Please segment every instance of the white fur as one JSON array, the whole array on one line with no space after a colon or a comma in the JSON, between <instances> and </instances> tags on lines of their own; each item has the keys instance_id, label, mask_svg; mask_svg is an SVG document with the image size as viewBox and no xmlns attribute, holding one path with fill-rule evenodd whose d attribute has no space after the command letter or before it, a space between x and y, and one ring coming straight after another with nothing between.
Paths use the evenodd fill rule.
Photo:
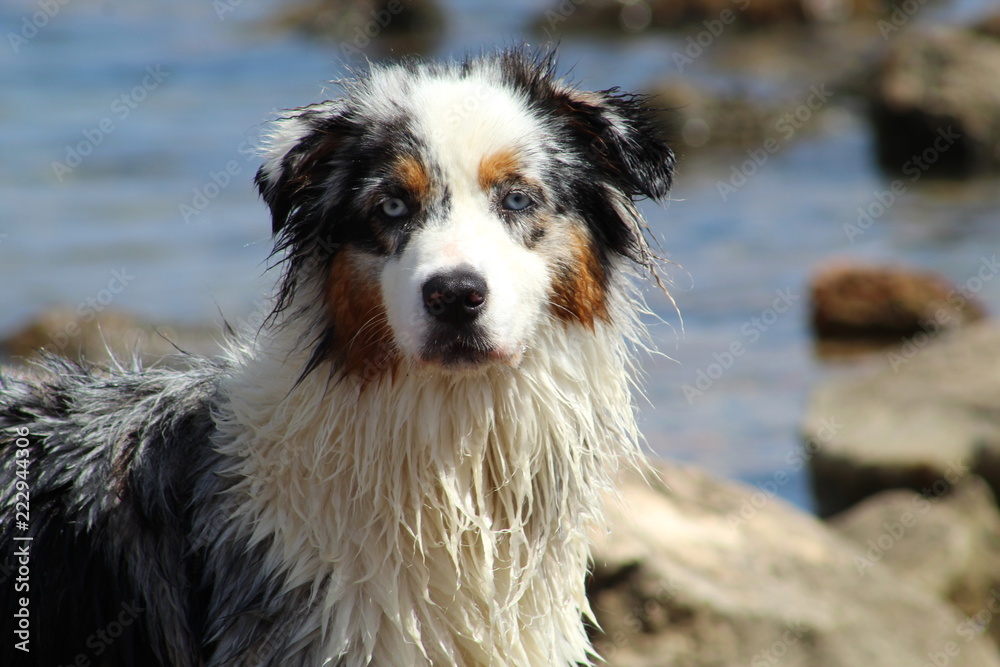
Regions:
<instances>
[{"instance_id":1,"label":"white fur","mask_svg":"<svg viewBox=\"0 0 1000 667\"><path fill-rule=\"evenodd\" d=\"M429 277L464 265L483 276L490 290L484 311L477 320L486 332L498 358L516 362L529 339L544 305L550 277L546 258L525 248L506 231L504 223L490 205L489 196L478 183L480 161L502 151L515 151L526 156L540 153L537 145L546 132L529 112L523 101L479 75L460 80L436 77L423 80L410 91L415 133L424 138L432 163L440 167L451 194L451 207L446 218L430 220L427 229L416 236L398 259L388 263L382 271L382 284L390 323L400 348L411 357L416 357L432 323L422 303L421 287ZM530 177L532 160L522 165L525 174Z\"/></svg>"},{"instance_id":2,"label":"white fur","mask_svg":"<svg viewBox=\"0 0 1000 667\"><path fill-rule=\"evenodd\" d=\"M276 182L281 178L283 171L282 161L285 155L311 131L310 124L298 116L277 118L269 130L262 137L263 156L262 173L269 181ZM309 108L319 112L330 112L337 107L338 101L327 101L313 105Z\"/></svg>"},{"instance_id":3,"label":"white fur","mask_svg":"<svg viewBox=\"0 0 1000 667\"><path fill-rule=\"evenodd\" d=\"M580 617L590 615L584 588L588 557L587 532L599 521L602 492L612 488L620 463L638 461L638 434L631 401L628 344L642 333L622 265L607 289L609 321L597 320L592 327L556 318L549 309L551 258L516 241L476 181L481 158L511 148L531 157L523 169L551 158L544 151L545 128L533 119L521 99L482 76L458 82L429 75L414 84L411 73L391 70L374 77L361 102L371 102L370 116L378 119L387 99L403 99L451 194L449 213L426 222L399 255L383 260L379 284L401 367L374 378L340 377L325 362L297 384L310 351L301 348L315 319L298 317L274 323L233 351L230 372L221 390L230 398L220 418L220 452L235 459L232 524L253 545L268 544L267 566L287 591L309 591L314 604L295 621L295 653L283 657L290 664L484 666L589 664L595 658ZM509 363L486 363L475 372L455 372L419 359L431 322L422 302L421 287L431 275L465 264L485 277L490 293L479 321L495 351ZM269 181L280 177L281 156L302 137L303 124L286 119L275 132L265 168ZM321 303L316 286L305 286L279 319ZM637 214L623 195L616 197L629 219Z\"/></svg>"},{"instance_id":4,"label":"white fur","mask_svg":"<svg viewBox=\"0 0 1000 667\"><path fill-rule=\"evenodd\" d=\"M523 247L504 231L503 224L488 208L485 195L480 192L467 192L455 197L453 213L448 220L437 221L415 237L399 258L387 262L382 272L382 285L389 321L399 348L411 358L417 358L433 322L423 305L421 287L432 275L462 266L470 267L485 279L490 291L484 311L476 320L486 332L498 358L516 360L527 343L544 305L549 283L547 264L544 257Z\"/></svg>"},{"instance_id":5,"label":"white fur","mask_svg":"<svg viewBox=\"0 0 1000 667\"><path fill-rule=\"evenodd\" d=\"M517 370L495 365L482 374L413 373L367 386L352 378L331 385L321 368L293 389L301 357L288 357L287 338L260 337L254 347L234 354L235 370L225 388L233 399L223 427L233 441L222 453L240 458L237 523L254 527L251 542L273 539L268 566L284 577L286 590L305 586L324 598L298 632L304 656L311 665L345 656L347 665L564 665L591 661L590 647L580 620L589 610L583 589L588 557L587 529L598 520L601 491L610 488L621 459L635 459L639 439L630 402L625 344L619 332L599 323L595 332L548 318L535 334L536 343Z\"/></svg>"}]
</instances>

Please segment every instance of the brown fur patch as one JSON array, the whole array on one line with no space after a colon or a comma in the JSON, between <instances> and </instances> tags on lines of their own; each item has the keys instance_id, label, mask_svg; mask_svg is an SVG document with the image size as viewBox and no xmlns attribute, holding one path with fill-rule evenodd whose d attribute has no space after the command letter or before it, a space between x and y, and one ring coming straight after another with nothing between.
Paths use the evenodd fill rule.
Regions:
<instances>
[{"instance_id":1,"label":"brown fur patch","mask_svg":"<svg viewBox=\"0 0 1000 667\"><path fill-rule=\"evenodd\" d=\"M478 182L483 191L490 192L496 185L514 181L519 175L519 168L520 162L515 151L511 149L506 149L482 158L478 169Z\"/></svg>"},{"instance_id":2,"label":"brown fur patch","mask_svg":"<svg viewBox=\"0 0 1000 667\"><path fill-rule=\"evenodd\" d=\"M427 199L431 183L430 177L424 165L416 158L412 156L404 156L395 164L395 171L403 187L419 200Z\"/></svg>"},{"instance_id":3,"label":"brown fur patch","mask_svg":"<svg viewBox=\"0 0 1000 667\"><path fill-rule=\"evenodd\" d=\"M367 383L386 375L394 376L399 359L382 299L377 275L358 252L350 248L345 248L335 256L329 274L326 294L327 308L335 334L333 342L335 359L344 373L359 376Z\"/></svg>"},{"instance_id":4,"label":"brown fur patch","mask_svg":"<svg viewBox=\"0 0 1000 667\"><path fill-rule=\"evenodd\" d=\"M559 263L559 269L554 277L550 302L553 314L564 321L575 320L593 330L595 319L608 320L608 312L604 288L605 280L604 270L596 253L593 242L583 231L576 230L571 236L569 247L569 257Z\"/></svg>"}]
</instances>

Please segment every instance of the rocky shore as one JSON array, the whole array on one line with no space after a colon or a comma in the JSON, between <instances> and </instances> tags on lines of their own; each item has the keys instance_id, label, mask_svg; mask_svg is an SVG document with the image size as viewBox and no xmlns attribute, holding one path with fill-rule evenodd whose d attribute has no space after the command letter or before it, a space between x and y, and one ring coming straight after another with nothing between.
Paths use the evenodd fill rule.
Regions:
<instances>
[{"instance_id":1,"label":"rocky shore","mask_svg":"<svg viewBox=\"0 0 1000 667\"><path fill-rule=\"evenodd\" d=\"M662 462L648 479L626 478L621 502L613 500L609 529L596 534L591 598L601 630L595 641L611 665L626 667L735 665L868 666L990 666L1000 664L1000 519L996 493L1000 486L1000 325L986 321L953 328L936 336L916 334L869 352L849 370L841 369L815 391L803 423L803 439L821 518L808 515L759 488L716 479L699 470Z\"/></svg>"},{"instance_id":2,"label":"rocky shore","mask_svg":"<svg viewBox=\"0 0 1000 667\"><path fill-rule=\"evenodd\" d=\"M939 275L905 267L833 261L815 268L807 316L823 371L801 418L801 446L816 503L816 517L754 487L719 479L692 467L661 461L645 476L625 475L620 497L609 498L608 527L595 533L590 598L599 627L592 630L596 646L611 667L1000 667L1000 329L969 284L953 285ZM822 130L838 108L871 128L870 152L891 180L875 197L896 197L923 175L961 177L1000 170L1000 13L961 25L939 26L915 18L933 3L878 0L593 0L552 0L532 21L539 39L584 32L599 40L650 34L677 40L672 60L664 59L663 76L646 87L683 161L704 150L738 158L756 168L780 147ZM39 349L100 364L137 356L145 363L177 364L177 350L214 355L224 337L223 328L149 322L128 313L57 308L40 313L0 338L0 362L25 369ZM266 27L308 35L349 64L389 54L434 52L450 26L441 3L374 0L299 0L271 15ZM892 205L877 199L843 228L852 243ZM1000 269L990 250L968 275L992 278Z\"/></svg>"},{"instance_id":3,"label":"rocky shore","mask_svg":"<svg viewBox=\"0 0 1000 667\"><path fill-rule=\"evenodd\" d=\"M595 567L590 598L602 630L595 643L611 665L619 667L710 666L887 667L943 665L973 667L1000 666L1000 656L990 635L996 631L992 616L1000 610L1000 569L996 565L999 516L986 486L970 475L962 493L929 502L926 513L911 508L912 520L895 511L913 506L911 495L876 498L833 523L825 523L753 488L714 479L699 470L661 463L650 483L632 476L624 481L623 502L612 501L610 529L595 536ZM928 549L937 555L928 563L922 559ZM973 559L978 564L974 572L965 569ZM982 544L990 544L990 552L979 552Z\"/></svg>"}]
</instances>

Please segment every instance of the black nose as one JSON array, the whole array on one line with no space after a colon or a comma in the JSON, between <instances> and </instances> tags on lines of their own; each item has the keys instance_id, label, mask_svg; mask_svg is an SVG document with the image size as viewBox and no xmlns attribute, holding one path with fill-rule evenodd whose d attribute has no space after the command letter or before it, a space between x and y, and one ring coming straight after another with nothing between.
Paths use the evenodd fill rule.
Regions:
<instances>
[{"instance_id":1,"label":"black nose","mask_svg":"<svg viewBox=\"0 0 1000 667\"><path fill-rule=\"evenodd\" d=\"M441 322L455 326L470 324L484 309L488 293L486 282L480 275L469 269L459 269L450 272L434 275L423 284L422 292L425 308L429 314Z\"/></svg>"}]
</instances>

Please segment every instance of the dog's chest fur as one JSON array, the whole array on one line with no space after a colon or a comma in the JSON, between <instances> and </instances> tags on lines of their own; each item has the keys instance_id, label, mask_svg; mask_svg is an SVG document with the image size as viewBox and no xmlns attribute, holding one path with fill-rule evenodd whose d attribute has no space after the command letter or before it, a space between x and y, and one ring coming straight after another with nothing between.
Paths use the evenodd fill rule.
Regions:
<instances>
[{"instance_id":1,"label":"dog's chest fur","mask_svg":"<svg viewBox=\"0 0 1000 667\"><path fill-rule=\"evenodd\" d=\"M263 569L278 582L279 596L295 606L281 628L259 633L255 652L286 664L453 664L463 665L570 664L591 659L581 617L589 612L583 589L588 556L585 532L594 522L602 490L607 488L620 457L634 457L637 441L620 334L553 323L518 374L502 368L459 376L418 372L372 385L344 380L329 387L322 373L313 374L288 393L296 378L272 343L245 356L229 380L230 403L223 414L221 453L238 462L230 471L239 481L227 491L235 525L253 527L243 538L263 550ZM242 630L219 643L243 643Z\"/></svg>"}]
</instances>

